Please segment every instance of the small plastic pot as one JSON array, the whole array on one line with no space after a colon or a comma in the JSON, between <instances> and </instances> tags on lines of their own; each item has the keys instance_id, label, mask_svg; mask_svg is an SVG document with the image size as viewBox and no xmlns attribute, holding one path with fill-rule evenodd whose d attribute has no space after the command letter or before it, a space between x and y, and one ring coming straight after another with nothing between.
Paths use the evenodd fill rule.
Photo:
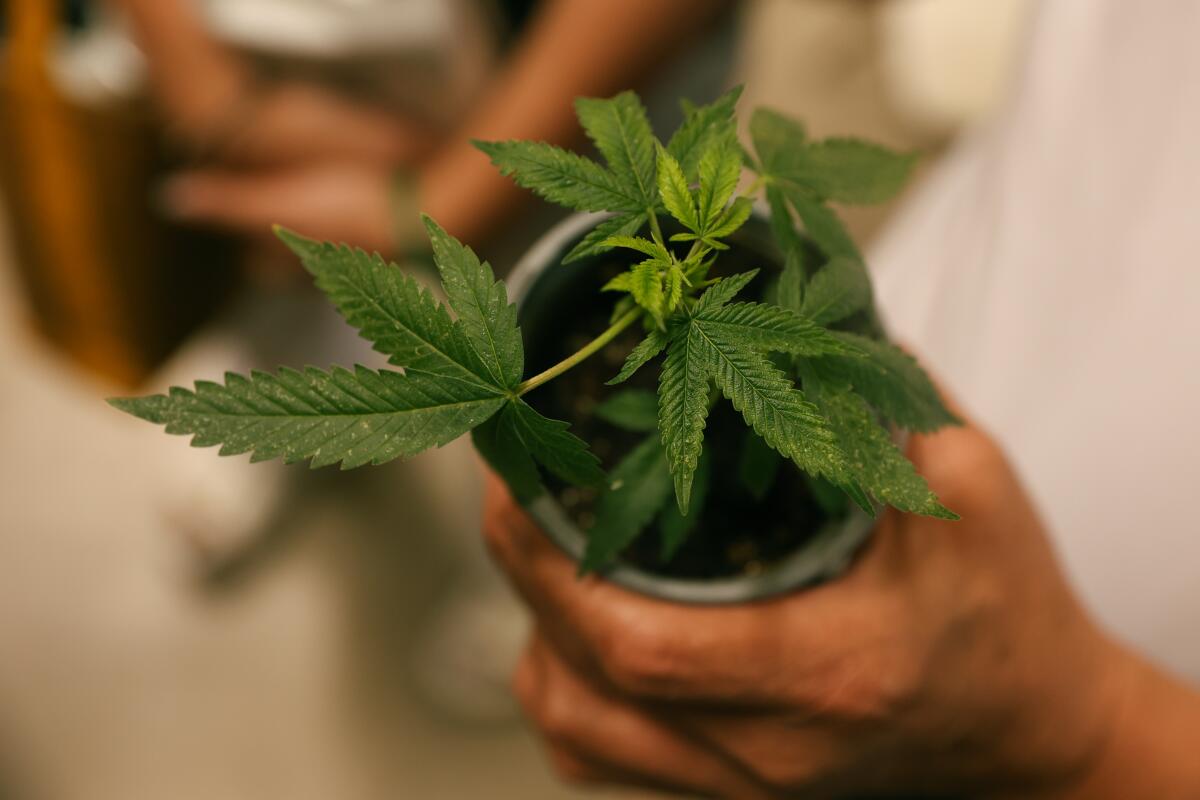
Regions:
<instances>
[{"instance_id":1,"label":"small plastic pot","mask_svg":"<svg viewBox=\"0 0 1200 800\"><path fill-rule=\"evenodd\" d=\"M875 521L852 503L848 514L842 519L832 519L795 551L755 573L716 579L684 579L660 575L620 561L602 572L605 578L632 590L669 601L692 604L725 604L751 602L819 583L842 574L873 531ZM542 336L561 336L563 331L539 330L537 309L552 305L564 295L568 287L596 266L590 258L564 265L561 258L607 214L575 214L546 232L521 259L508 280L510 297L517 303L522 329L529 340ZM552 540L571 557L579 561L586 549L586 534L576 526L553 496L544 494L526 503L526 510ZM778 264L778 256L765 219L757 214L729 241L768 255Z\"/></svg>"}]
</instances>

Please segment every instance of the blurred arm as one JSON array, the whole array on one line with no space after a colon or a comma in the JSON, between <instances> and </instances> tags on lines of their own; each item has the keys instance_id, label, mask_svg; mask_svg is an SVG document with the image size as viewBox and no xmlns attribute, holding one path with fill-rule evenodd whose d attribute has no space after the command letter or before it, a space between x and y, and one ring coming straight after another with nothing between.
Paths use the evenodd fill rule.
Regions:
<instances>
[{"instance_id":1,"label":"blurred arm","mask_svg":"<svg viewBox=\"0 0 1200 800\"><path fill-rule=\"evenodd\" d=\"M469 139L531 139L566 145L580 135L572 103L578 95L608 95L628 86L698 30L721 5L720 0L603 0L553 0L538 14L472 114L415 172L419 205L454 235L476 244L530 196L499 173ZM343 241L391 255L424 242L424 233L414 209L395 209L395 184L388 168L361 160L325 159L286 169L245 173L213 168L178 176L166 194L170 209L179 217L265 235L271 223L279 223L317 238ZM182 61L201 62L212 56L203 48ZM152 6L159 0L120 0Z\"/></svg>"},{"instance_id":2,"label":"blurred arm","mask_svg":"<svg viewBox=\"0 0 1200 800\"><path fill-rule=\"evenodd\" d=\"M626 87L694 34L722 4L717 0L604 0L554 0L539 13L486 97L448 145L430 161L419 177L423 209L456 236L475 242L496 226L513 205L523 202L529 195L497 172L486 157L470 145L469 140L529 139L567 145L580 134L573 112L573 98L583 95L608 95Z\"/></svg>"},{"instance_id":3,"label":"blurred arm","mask_svg":"<svg viewBox=\"0 0 1200 800\"><path fill-rule=\"evenodd\" d=\"M109 0L111 5L124 13L132 24L137 41L150 65L149 75L155 93L167 116L195 142L219 136L244 95L251 80L250 72L243 63L210 36L195 3L188 0Z\"/></svg>"}]
</instances>

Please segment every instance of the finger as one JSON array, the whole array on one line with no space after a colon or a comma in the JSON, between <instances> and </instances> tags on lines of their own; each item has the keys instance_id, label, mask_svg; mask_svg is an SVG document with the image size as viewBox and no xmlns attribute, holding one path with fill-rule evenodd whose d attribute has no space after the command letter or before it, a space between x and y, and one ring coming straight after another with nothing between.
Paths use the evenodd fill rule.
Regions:
<instances>
[{"instance_id":1,"label":"finger","mask_svg":"<svg viewBox=\"0 0 1200 800\"><path fill-rule=\"evenodd\" d=\"M771 703L821 691L828 666L840 650L854 645L846 633L881 618L875 606L877 597L869 591L848 592L833 583L760 603L706 607L675 604L636 594L596 576L579 579L575 564L553 545L514 503L497 479L491 478L487 495L485 529L489 546L533 610L545 632L562 654L622 694L659 701L722 704ZM806 686L804 677L812 676L813 686ZM774 667L787 663L787 672Z\"/></svg>"},{"instance_id":2,"label":"finger","mask_svg":"<svg viewBox=\"0 0 1200 800\"><path fill-rule=\"evenodd\" d=\"M248 232L263 232L279 217L279 194L272 186L270 177L215 171L195 171L176 174L163 185L162 201L168 214L179 219L214 224Z\"/></svg>"},{"instance_id":3,"label":"finger","mask_svg":"<svg viewBox=\"0 0 1200 800\"><path fill-rule=\"evenodd\" d=\"M539 635L534 637L516 684L520 701L547 741L557 767L572 779L591 782L614 782L656 789L749 798L762 796L761 787L718 754L693 743L656 717L601 692L573 671Z\"/></svg>"}]
</instances>

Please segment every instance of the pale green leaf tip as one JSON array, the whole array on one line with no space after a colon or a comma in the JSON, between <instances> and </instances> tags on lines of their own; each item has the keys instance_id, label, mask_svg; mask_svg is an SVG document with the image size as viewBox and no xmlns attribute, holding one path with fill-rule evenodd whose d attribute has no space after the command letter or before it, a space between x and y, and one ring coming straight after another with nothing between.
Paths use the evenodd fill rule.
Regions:
<instances>
[{"instance_id":1,"label":"pale green leaf tip","mask_svg":"<svg viewBox=\"0 0 1200 800\"><path fill-rule=\"evenodd\" d=\"M164 424L166 420L164 414L166 405L170 402L169 398L163 395L153 395L144 397L134 398L117 397L107 398L106 402L115 409L155 424Z\"/></svg>"},{"instance_id":2,"label":"pale green leaf tip","mask_svg":"<svg viewBox=\"0 0 1200 800\"><path fill-rule=\"evenodd\" d=\"M933 508L928 514L929 516L948 521L957 521L961 520L961 516L949 509L939 503L935 503Z\"/></svg>"},{"instance_id":3,"label":"pale green leaf tip","mask_svg":"<svg viewBox=\"0 0 1200 800\"><path fill-rule=\"evenodd\" d=\"M302 257L312 251L320 242L304 236L280 224L276 223L271 226L273 234L295 253Z\"/></svg>"},{"instance_id":4,"label":"pale green leaf tip","mask_svg":"<svg viewBox=\"0 0 1200 800\"><path fill-rule=\"evenodd\" d=\"M446 235L444 230L428 213L420 212L420 218L431 239L436 235Z\"/></svg>"},{"instance_id":5,"label":"pale green leaf tip","mask_svg":"<svg viewBox=\"0 0 1200 800\"><path fill-rule=\"evenodd\" d=\"M692 485L691 477L690 475L683 479L677 479L675 483L677 506L682 516L686 517L689 511Z\"/></svg>"}]
</instances>

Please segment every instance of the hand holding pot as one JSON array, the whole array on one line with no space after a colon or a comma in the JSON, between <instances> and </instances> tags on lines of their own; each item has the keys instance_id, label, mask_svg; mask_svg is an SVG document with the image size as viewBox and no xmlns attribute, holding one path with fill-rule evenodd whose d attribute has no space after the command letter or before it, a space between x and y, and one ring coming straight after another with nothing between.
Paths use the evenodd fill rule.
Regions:
<instances>
[{"instance_id":1,"label":"hand holding pot","mask_svg":"<svg viewBox=\"0 0 1200 800\"><path fill-rule=\"evenodd\" d=\"M576 566L546 540L494 479L489 489L486 534L490 546L537 617L537 631L515 677L516 694L546 739L555 765L569 779L591 782L614 782L733 797L822 797L864 792L931 791L1026 797L1184 797L1200 788L1200 770L1188 749L1200 733L1200 701L1194 693L1141 663L1099 633L1076 602L1057 567L1039 519L1001 452L987 436L969 426L913 439L909 455L945 503L964 518L955 523L888 512L872 542L846 577L816 588L753 605L705 607L676 605L636 595L596 577L577 580Z\"/></svg>"}]
</instances>

